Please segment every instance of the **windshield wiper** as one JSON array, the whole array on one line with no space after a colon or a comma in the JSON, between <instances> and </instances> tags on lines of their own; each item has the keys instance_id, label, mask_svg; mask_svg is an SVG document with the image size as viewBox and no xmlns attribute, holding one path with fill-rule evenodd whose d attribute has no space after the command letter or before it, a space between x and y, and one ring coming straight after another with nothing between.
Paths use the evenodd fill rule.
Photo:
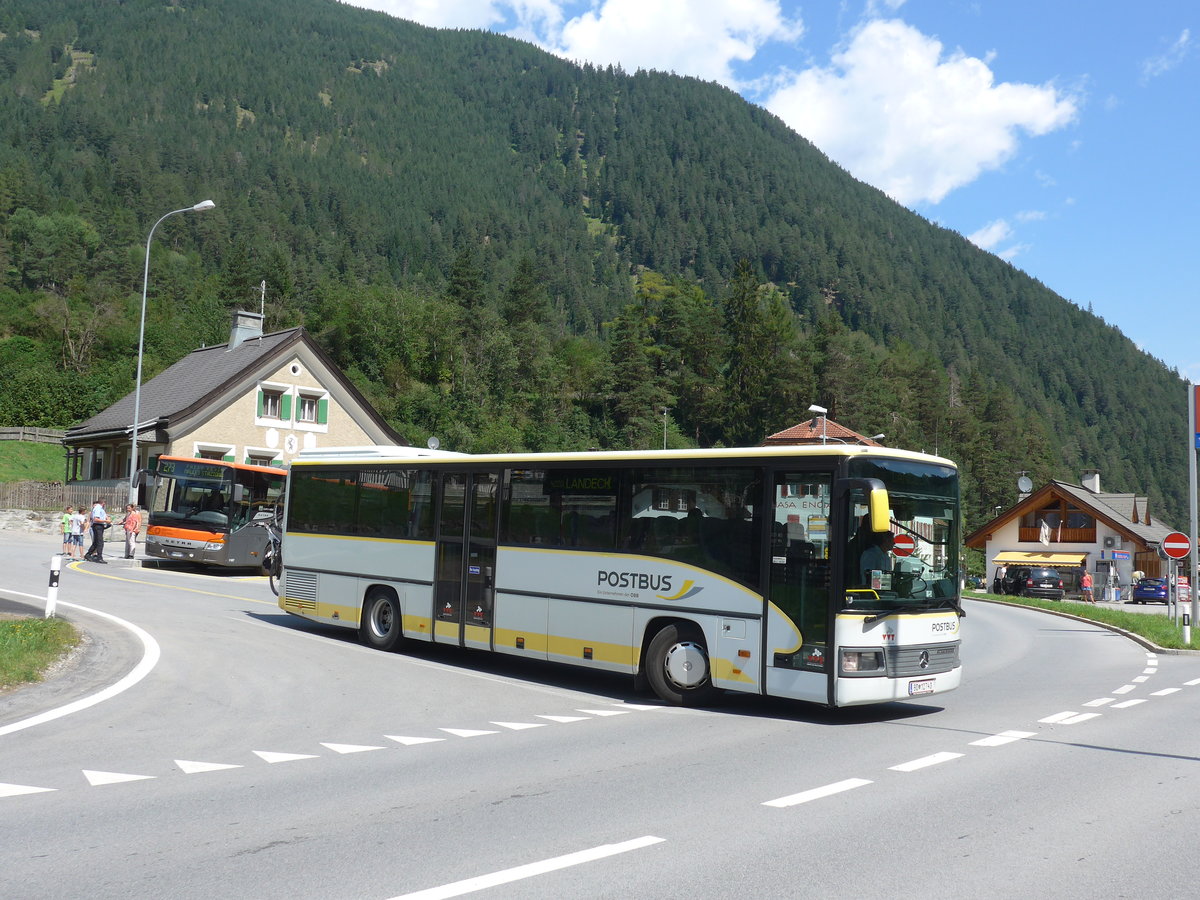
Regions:
<instances>
[{"instance_id":1,"label":"windshield wiper","mask_svg":"<svg viewBox=\"0 0 1200 900\"><path fill-rule=\"evenodd\" d=\"M894 615L921 612L945 608L953 609L960 619L966 614L951 598L938 598L934 604L918 606L914 605L893 608L865 618L863 624L868 625Z\"/></svg>"}]
</instances>

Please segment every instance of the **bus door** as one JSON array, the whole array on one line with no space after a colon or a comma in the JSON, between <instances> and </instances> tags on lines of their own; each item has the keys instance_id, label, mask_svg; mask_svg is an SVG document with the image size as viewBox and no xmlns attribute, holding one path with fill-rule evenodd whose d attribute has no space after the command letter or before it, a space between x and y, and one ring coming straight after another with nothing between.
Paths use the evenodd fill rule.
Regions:
<instances>
[{"instance_id":1,"label":"bus door","mask_svg":"<svg viewBox=\"0 0 1200 900\"><path fill-rule=\"evenodd\" d=\"M495 576L497 509L501 479L499 472L453 472L441 474L441 511L437 541L436 582L434 601L434 641L491 650Z\"/></svg>"},{"instance_id":2,"label":"bus door","mask_svg":"<svg viewBox=\"0 0 1200 900\"><path fill-rule=\"evenodd\" d=\"M832 473L826 472L779 470L774 473L774 516L770 525L767 639L768 692L826 702L832 651L830 613L831 566L830 543Z\"/></svg>"}]
</instances>

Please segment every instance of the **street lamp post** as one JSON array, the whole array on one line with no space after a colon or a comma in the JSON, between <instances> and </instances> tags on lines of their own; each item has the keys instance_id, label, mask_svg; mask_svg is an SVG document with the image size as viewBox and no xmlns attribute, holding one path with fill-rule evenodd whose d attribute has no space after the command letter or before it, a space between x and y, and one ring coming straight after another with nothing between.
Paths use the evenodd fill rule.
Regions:
<instances>
[{"instance_id":1,"label":"street lamp post","mask_svg":"<svg viewBox=\"0 0 1200 900\"><path fill-rule=\"evenodd\" d=\"M151 228L147 239L139 331L139 337L134 399L134 410L131 434L131 445L129 483L129 503L137 504L137 450L140 409L140 397L142 377L144 345L144 331L151 243L155 229L167 218L176 214L192 211L205 211L215 207L213 200L205 200L190 207L174 210L162 216Z\"/></svg>"}]
</instances>

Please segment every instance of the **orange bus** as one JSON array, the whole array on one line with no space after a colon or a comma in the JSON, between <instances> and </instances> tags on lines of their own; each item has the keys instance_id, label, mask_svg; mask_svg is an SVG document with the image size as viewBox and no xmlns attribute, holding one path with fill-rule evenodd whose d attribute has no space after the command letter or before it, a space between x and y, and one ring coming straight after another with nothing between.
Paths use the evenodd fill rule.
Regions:
<instances>
[{"instance_id":1,"label":"orange bus","mask_svg":"<svg viewBox=\"0 0 1200 900\"><path fill-rule=\"evenodd\" d=\"M282 501L287 477L286 469L208 459L160 456L156 467L145 547L146 554L151 557L230 567L262 566L268 538L267 530L255 525L272 516Z\"/></svg>"}]
</instances>

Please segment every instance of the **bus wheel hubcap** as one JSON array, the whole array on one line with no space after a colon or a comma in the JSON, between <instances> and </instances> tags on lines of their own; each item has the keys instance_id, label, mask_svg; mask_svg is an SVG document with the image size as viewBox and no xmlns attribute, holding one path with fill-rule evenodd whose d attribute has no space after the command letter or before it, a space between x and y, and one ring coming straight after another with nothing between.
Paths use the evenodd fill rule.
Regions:
<instances>
[{"instance_id":1,"label":"bus wheel hubcap","mask_svg":"<svg viewBox=\"0 0 1200 900\"><path fill-rule=\"evenodd\" d=\"M665 658L665 672L670 682L681 689L693 689L703 684L707 677L707 661L703 648L694 642L681 642L671 647L667 652Z\"/></svg>"}]
</instances>

